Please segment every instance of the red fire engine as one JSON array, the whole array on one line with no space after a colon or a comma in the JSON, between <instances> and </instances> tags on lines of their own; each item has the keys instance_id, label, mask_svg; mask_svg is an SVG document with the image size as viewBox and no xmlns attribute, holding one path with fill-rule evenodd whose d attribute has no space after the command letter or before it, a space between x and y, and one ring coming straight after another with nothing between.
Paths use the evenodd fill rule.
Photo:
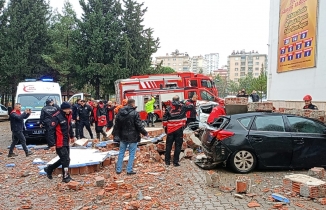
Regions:
<instances>
[{"instance_id":1,"label":"red fire engine","mask_svg":"<svg viewBox=\"0 0 326 210\"><path fill-rule=\"evenodd\" d=\"M208 92L206 88L201 88L188 87L184 88L167 88L163 89L143 90L126 90L122 92L121 98L131 98L135 99L138 112L139 111L143 111L145 107L145 98L151 98L151 95L155 97L156 101L154 105L155 109L154 112L155 116L154 117L154 121L159 120L157 119L162 119L164 111L164 106L166 101L171 101L174 96L178 95L180 98L180 100L190 99L194 94L198 96L198 100L214 101L218 103L218 98L209 92Z\"/></svg>"}]
</instances>

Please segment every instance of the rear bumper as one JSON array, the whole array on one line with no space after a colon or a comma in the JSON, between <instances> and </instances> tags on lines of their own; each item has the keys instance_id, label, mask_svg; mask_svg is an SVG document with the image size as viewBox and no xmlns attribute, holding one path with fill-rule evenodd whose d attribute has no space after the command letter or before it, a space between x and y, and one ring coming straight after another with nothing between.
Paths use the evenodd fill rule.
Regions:
<instances>
[{"instance_id":1,"label":"rear bumper","mask_svg":"<svg viewBox=\"0 0 326 210\"><path fill-rule=\"evenodd\" d=\"M204 145L202 147L203 150L208 159L212 159L210 160L214 163L221 163L227 161L228 158L231 153L230 149L225 146L221 141L215 141L210 148Z\"/></svg>"}]
</instances>

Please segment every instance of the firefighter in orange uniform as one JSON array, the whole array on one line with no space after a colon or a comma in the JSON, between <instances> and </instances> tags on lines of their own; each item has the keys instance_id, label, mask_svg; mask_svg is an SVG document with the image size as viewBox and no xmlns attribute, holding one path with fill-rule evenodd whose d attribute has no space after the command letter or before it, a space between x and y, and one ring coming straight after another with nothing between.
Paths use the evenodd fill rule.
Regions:
<instances>
[{"instance_id":1,"label":"firefighter in orange uniform","mask_svg":"<svg viewBox=\"0 0 326 210\"><path fill-rule=\"evenodd\" d=\"M119 110L123 107L127 105L128 99L123 99L122 104L117 106L114 110L115 114L118 114Z\"/></svg>"}]
</instances>

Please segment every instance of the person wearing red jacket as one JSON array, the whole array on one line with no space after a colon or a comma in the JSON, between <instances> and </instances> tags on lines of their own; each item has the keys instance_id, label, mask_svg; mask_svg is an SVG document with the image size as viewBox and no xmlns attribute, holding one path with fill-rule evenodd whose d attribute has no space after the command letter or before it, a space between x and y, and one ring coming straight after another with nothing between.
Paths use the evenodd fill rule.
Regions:
<instances>
[{"instance_id":1,"label":"person wearing red jacket","mask_svg":"<svg viewBox=\"0 0 326 210\"><path fill-rule=\"evenodd\" d=\"M74 135L72 127L72 111L70 103L64 101L61 105L61 110L56 112L53 116L50 126L49 131L49 138L47 139L49 148L53 151L55 150L58 156L59 156L59 160L54 163L47 166L44 170L46 172L49 179L53 179L52 175L53 171L61 165L62 167L62 182L69 183L72 179L69 174L70 154L70 143L74 143Z\"/></svg>"},{"instance_id":2,"label":"person wearing red jacket","mask_svg":"<svg viewBox=\"0 0 326 210\"><path fill-rule=\"evenodd\" d=\"M106 124L107 126L107 111L105 106L103 102L101 101L99 102L95 101L93 102L92 119L95 124L96 138L100 141L101 133L103 136L103 140L108 140L106 132L104 132L103 128Z\"/></svg>"},{"instance_id":3,"label":"person wearing red jacket","mask_svg":"<svg viewBox=\"0 0 326 210\"><path fill-rule=\"evenodd\" d=\"M167 135L166 143L165 162L166 166L170 165L171 157L171 152L173 143L175 143L175 147L173 165L177 167L178 166L180 166L179 161L179 156L181 151L183 140L183 130L186 124L187 119L186 116L186 112L192 109L193 109L193 104L187 105L183 105L179 100L179 96L174 96L173 99L172 103L165 109L165 112L163 116L163 126Z\"/></svg>"},{"instance_id":4,"label":"person wearing red jacket","mask_svg":"<svg viewBox=\"0 0 326 210\"><path fill-rule=\"evenodd\" d=\"M117 107L113 105L112 101L108 101L107 108L107 119L108 123L107 124L107 128L106 130L107 132L113 127L113 123L115 115L114 110Z\"/></svg>"},{"instance_id":5,"label":"person wearing red jacket","mask_svg":"<svg viewBox=\"0 0 326 210\"><path fill-rule=\"evenodd\" d=\"M218 100L219 104L218 106L214 107L207 120L207 123L210 124L211 124L217 119L221 116L227 115L226 114L224 107L224 100L220 99Z\"/></svg>"},{"instance_id":6,"label":"person wearing red jacket","mask_svg":"<svg viewBox=\"0 0 326 210\"><path fill-rule=\"evenodd\" d=\"M197 114L196 107L197 99L198 97L195 93L190 99L185 102L185 105L188 106L192 105L192 109L186 112L187 123L185 124L188 125L188 124L196 121Z\"/></svg>"}]
</instances>

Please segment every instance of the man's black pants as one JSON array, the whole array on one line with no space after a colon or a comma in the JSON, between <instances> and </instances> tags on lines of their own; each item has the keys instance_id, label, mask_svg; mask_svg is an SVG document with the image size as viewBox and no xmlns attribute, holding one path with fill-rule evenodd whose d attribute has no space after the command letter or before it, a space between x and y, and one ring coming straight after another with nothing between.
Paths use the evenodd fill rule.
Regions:
<instances>
[{"instance_id":1,"label":"man's black pants","mask_svg":"<svg viewBox=\"0 0 326 210\"><path fill-rule=\"evenodd\" d=\"M12 154L15 147L15 145L16 145L20 142L22 145L23 149L27 155L28 153L28 149L26 145L26 140L25 136L24 136L22 131L15 131L13 132L12 133L12 143L9 150L9 154Z\"/></svg>"},{"instance_id":2,"label":"man's black pants","mask_svg":"<svg viewBox=\"0 0 326 210\"><path fill-rule=\"evenodd\" d=\"M150 124L150 122L153 126L154 124L153 120L154 114L152 113L148 113L147 118L147 123L148 127Z\"/></svg>"},{"instance_id":3,"label":"man's black pants","mask_svg":"<svg viewBox=\"0 0 326 210\"><path fill-rule=\"evenodd\" d=\"M167 134L166 145L165 159L165 163L167 163L169 164L171 160L171 152L173 143L175 143L175 147L173 164L177 164L179 162L179 158L182 147L183 141L183 128L181 128L169 134Z\"/></svg>"},{"instance_id":4,"label":"man's black pants","mask_svg":"<svg viewBox=\"0 0 326 210\"><path fill-rule=\"evenodd\" d=\"M77 121L76 119L75 124L75 135L77 139L80 139L81 135L80 134L80 121Z\"/></svg>"},{"instance_id":5,"label":"man's black pants","mask_svg":"<svg viewBox=\"0 0 326 210\"><path fill-rule=\"evenodd\" d=\"M80 123L79 126L80 126L79 129L80 134L80 138L85 138L83 130L84 130L84 127L86 127L87 131L88 131L91 138L92 140L93 138L93 134L91 129L89 120L83 120L78 123Z\"/></svg>"},{"instance_id":6,"label":"man's black pants","mask_svg":"<svg viewBox=\"0 0 326 210\"><path fill-rule=\"evenodd\" d=\"M186 126L187 124L187 127L189 123L196 122L196 118L187 118Z\"/></svg>"},{"instance_id":7,"label":"man's black pants","mask_svg":"<svg viewBox=\"0 0 326 210\"><path fill-rule=\"evenodd\" d=\"M63 178L65 178L68 174L68 170L70 162L70 150L69 146L62 146L64 147L56 148L56 152L60 159L53 164L48 166L48 170L52 172L61 165L62 166L62 170ZM66 175L65 173L66 170Z\"/></svg>"}]
</instances>

